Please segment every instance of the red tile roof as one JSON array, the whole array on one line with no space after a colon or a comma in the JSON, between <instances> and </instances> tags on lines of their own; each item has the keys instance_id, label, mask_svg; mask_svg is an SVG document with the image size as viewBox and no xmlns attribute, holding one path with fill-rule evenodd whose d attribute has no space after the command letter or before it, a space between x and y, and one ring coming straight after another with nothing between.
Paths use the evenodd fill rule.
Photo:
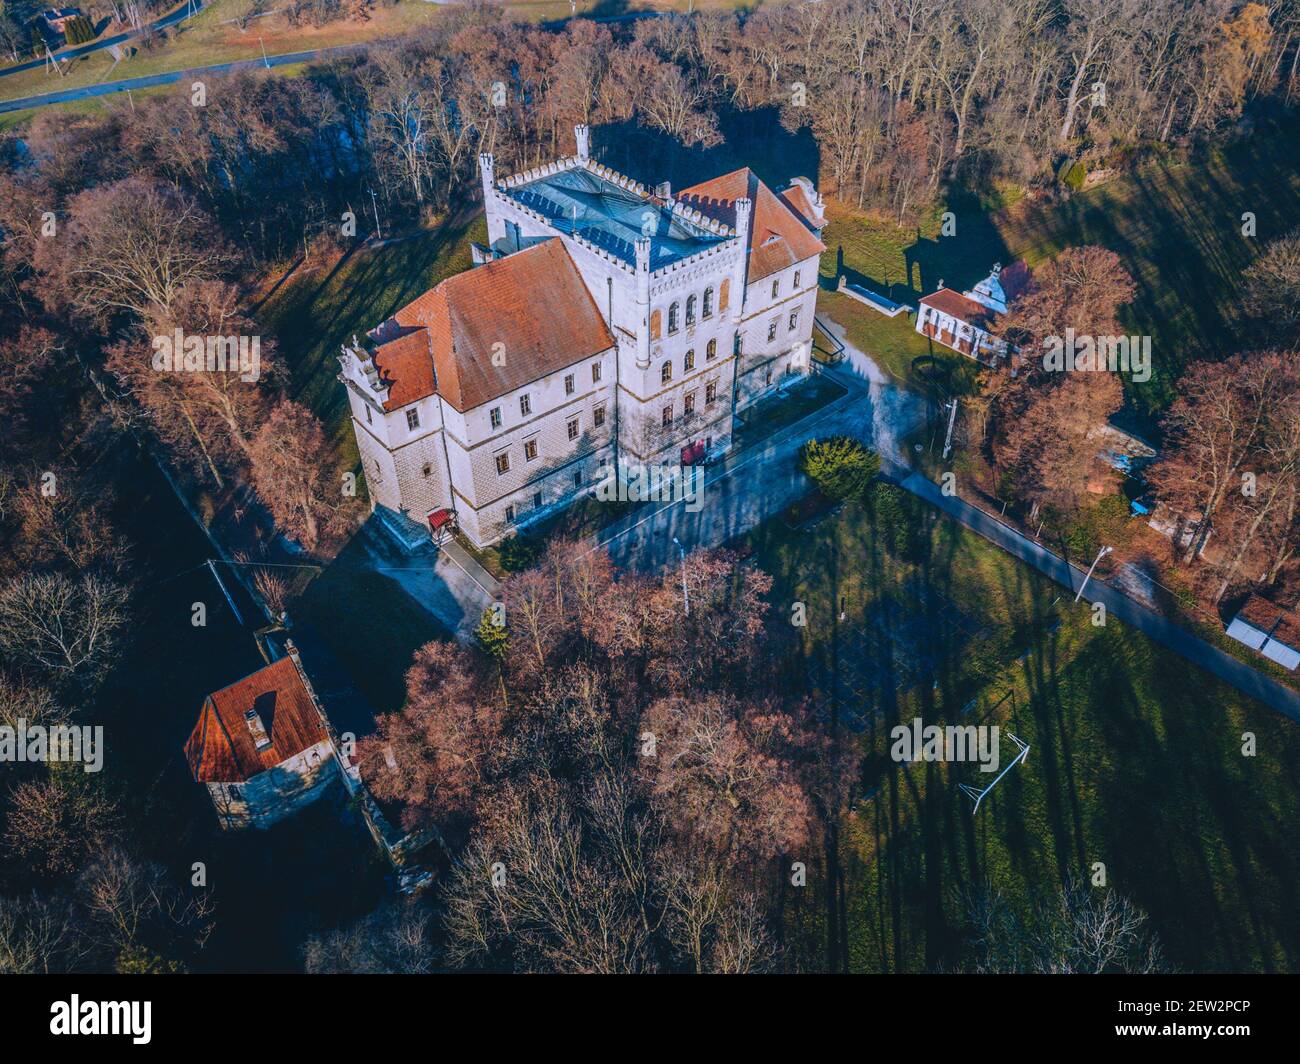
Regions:
<instances>
[{"instance_id":1,"label":"red tile roof","mask_svg":"<svg viewBox=\"0 0 1300 1064\"><path fill-rule=\"evenodd\" d=\"M374 355L374 361L382 380L391 386L384 405L385 410L393 410L435 394L435 379L428 332L422 328L398 328L393 330L394 338L378 345Z\"/></svg>"},{"instance_id":2,"label":"red tile roof","mask_svg":"<svg viewBox=\"0 0 1300 1064\"><path fill-rule=\"evenodd\" d=\"M993 310L953 289L941 288L935 292L921 298L919 304L933 307L943 313L952 317L986 330L998 316Z\"/></svg>"},{"instance_id":3,"label":"red tile roof","mask_svg":"<svg viewBox=\"0 0 1300 1064\"><path fill-rule=\"evenodd\" d=\"M803 187L798 184L792 184L778 193L779 198L789 207L804 219L807 225L813 229L821 228L825 223L825 218L820 215Z\"/></svg>"},{"instance_id":4,"label":"red tile roof","mask_svg":"<svg viewBox=\"0 0 1300 1064\"><path fill-rule=\"evenodd\" d=\"M1237 614L1237 618L1245 621L1255 628L1269 634L1270 638L1286 645L1295 650L1300 650L1300 619L1294 610L1289 610L1276 604L1260 595L1252 593Z\"/></svg>"},{"instance_id":5,"label":"red tile roof","mask_svg":"<svg viewBox=\"0 0 1300 1064\"><path fill-rule=\"evenodd\" d=\"M324 723L292 659L287 656L224 689L210 694L203 704L198 721L185 745L185 755L196 782L244 782L328 738ZM272 743L260 753L245 714L255 709Z\"/></svg>"},{"instance_id":6,"label":"red tile roof","mask_svg":"<svg viewBox=\"0 0 1300 1064\"><path fill-rule=\"evenodd\" d=\"M460 412L482 405L553 372L610 349L616 343L561 239L555 238L451 277L412 301L370 336L381 343L375 359L382 373L381 354L391 351L386 359L394 384L387 407L393 408L437 392ZM424 377L414 336L431 348L433 380ZM390 334L398 338L382 342Z\"/></svg>"},{"instance_id":7,"label":"red tile roof","mask_svg":"<svg viewBox=\"0 0 1300 1064\"><path fill-rule=\"evenodd\" d=\"M821 254L825 247L800 216L767 187L748 167L733 172L688 188L678 194L677 200L733 227L736 221L734 205L737 198L748 197L752 202L748 278L750 282L759 281L794 264Z\"/></svg>"}]
</instances>

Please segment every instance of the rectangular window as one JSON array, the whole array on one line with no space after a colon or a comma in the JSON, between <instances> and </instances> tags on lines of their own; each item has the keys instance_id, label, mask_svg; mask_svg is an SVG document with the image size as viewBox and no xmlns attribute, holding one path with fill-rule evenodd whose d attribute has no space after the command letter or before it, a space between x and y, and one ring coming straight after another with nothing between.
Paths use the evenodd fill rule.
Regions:
<instances>
[{"instance_id":1,"label":"rectangular window","mask_svg":"<svg viewBox=\"0 0 1300 1064\"><path fill-rule=\"evenodd\" d=\"M514 505L510 504L505 507L505 521L508 523L514 523L516 516L516 509Z\"/></svg>"},{"instance_id":2,"label":"rectangular window","mask_svg":"<svg viewBox=\"0 0 1300 1064\"><path fill-rule=\"evenodd\" d=\"M694 412L696 397L694 392L690 392L684 398L684 413L689 415Z\"/></svg>"},{"instance_id":3,"label":"rectangular window","mask_svg":"<svg viewBox=\"0 0 1300 1064\"><path fill-rule=\"evenodd\" d=\"M531 414L531 399L529 395L526 394L520 397L520 405L521 415L528 416Z\"/></svg>"},{"instance_id":4,"label":"rectangular window","mask_svg":"<svg viewBox=\"0 0 1300 1064\"><path fill-rule=\"evenodd\" d=\"M673 408L671 404L662 407L661 424L666 427L672 423L673 417Z\"/></svg>"},{"instance_id":5,"label":"rectangular window","mask_svg":"<svg viewBox=\"0 0 1300 1064\"><path fill-rule=\"evenodd\" d=\"M772 287L772 298L775 299L779 296L779 278L773 280Z\"/></svg>"},{"instance_id":6,"label":"rectangular window","mask_svg":"<svg viewBox=\"0 0 1300 1064\"><path fill-rule=\"evenodd\" d=\"M498 475L503 475L509 472L510 466L508 452L503 452L495 456L495 462Z\"/></svg>"},{"instance_id":7,"label":"rectangular window","mask_svg":"<svg viewBox=\"0 0 1300 1064\"><path fill-rule=\"evenodd\" d=\"M800 283L800 271L795 271L793 278L793 285L794 289L798 290Z\"/></svg>"},{"instance_id":8,"label":"rectangular window","mask_svg":"<svg viewBox=\"0 0 1300 1064\"><path fill-rule=\"evenodd\" d=\"M367 405L365 408L367 423L369 424L373 424L373 420L372 409Z\"/></svg>"},{"instance_id":9,"label":"rectangular window","mask_svg":"<svg viewBox=\"0 0 1300 1064\"><path fill-rule=\"evenodd\" d=\"M779 324L779 318L773 318L769 324L767 338L769 342L774 341L776 338Z\"/></svg>"},{"instance_id":10,"label":"rectangular window","mask_svg":"<svg viewBox=\"0 0 1300 1064\"><path fill-rule=\"evenodd\" d=\"M788 326L788 331L794 331L797 329L798 321L798 310L790 312Z\"/></svg>"},{"instance_id":11,"label":"rectangular window","mask_svg":"<svg viewBox=\"0 0 1300 1064\"><path fill-rule=\"evenodd\" d=\"M693 370L695 365L695 353L693 349L687 352L685 356L684 371L689 372Z\"/></svg>"},{"instance_id":12,"label":"rectangular window","mask_svg":"<svg viewBox=\"0 0 1300 1064\"><path fill-rule=\"evenodd\" d=\"M580 427L579 419L575 418L568 421L567 428L568 439L571 441L578 439Z\"/></svg>"},{"instance_id":13,"label":"rectangular window","mask_svg":"<svg viewBox=\"0 0 1300 1064\"><path fill-rule=\"evenodd\" d=\"M422 475L426 478L430 477L432 472L432 463L424 463L422 469Z\"/></svg>"},{"instance_id":14,"label":"rectangular window","mask_svg":"<svg viewBox=\"0 0 1300 1064\"><path fill-rule=\"evenodd\" d=\"M716 382L709 382L706 386L706 405L711 404L716 400L716 396L717 386Z\"/></svg>"},{"instance_id":15,"label":"rectangular window","mask_svg":"<svg viewBox=\"0 0 1300 1064\"><path fill-rule=\"evenodd\" d=\"M540 509L543 504L543 497L541 491L536 491L533 496L533 503L534 509Z\"/></svg>"},{"instance_id":16,"label":"rectangular window","mask_svg":"<svg viewBox=\"0 0 1300 1064\"><path fill-rule=\"evenodd\" d=\"M603 405L595 408L593 414L594 425L598 428L603 426L605 422L605 408Z\"/></svg>"},{"instance_id":17,"label":"rectangular window","mask_svg":"<svg viewBox=\"0 0 1300 1064\"><path fill-rule=\"evenodd\" d=\"M773 369L770 363L766 369L765 378L765 384L770 385L773 380Z\"/></svg>"},{"instance_id":18,"label":"rectangular window","mask_svg":"<svg viewBox=\"0 0 1300 1064\"><path fill-rule=\"evenodd\" d=\"M580 488L582 483L582 476L581 471L574 471L573 476L573 485L575 489Z\"/></svg>"},{"instance_id":19,"label":"rectangular window","mask_svg":"<svg viewBox=\"0 0 1300 1064\"><path fill-rule=\"evenodd\" d=\"M538 444L536 438L524 441L524 453L526 461L534 461L538 456Z\"/></svg>"},{"instance_id":20,"label":"rectangular window","mask_svg":"<svg viewBox=\"0 0 1300 1064\"><path fill-rule=\"evenodd\" d=\"M409 430L413 430L419 427L419 414L418 409L413 408L406 411L406 418Z\"/></svg>"},{"instance_id":21,"label":"rectangular window","mask_svg":"<svg viewBox=\"0 0 1300 1064\"><path fill-rule=\"evenodd\" d=\"M602 378L602 364L598 362L592 364L591 370L593 383L599 383Z\"/></svg>"},{"instance_id":22,"label":"rectangular window","mask_svg":"<svg viewBox=\"0 0 1300 1064\"><path fill-rule=\"evenodd\" d=\"M501 427L502 423L501 409L497 407L490 410L490 424L493 429L497 429Z\"/></svg>"},{"instance_id":23,"label":"rectangular window","mask_svg":"<svg viewBox=\"0 0 1300 1064\"><path fill-rule=\"evenodd\" d=\"M565 396L574 394L576 389L574 375L572 374L567 374L564 379Z\"/></svg>"}]
</instances>

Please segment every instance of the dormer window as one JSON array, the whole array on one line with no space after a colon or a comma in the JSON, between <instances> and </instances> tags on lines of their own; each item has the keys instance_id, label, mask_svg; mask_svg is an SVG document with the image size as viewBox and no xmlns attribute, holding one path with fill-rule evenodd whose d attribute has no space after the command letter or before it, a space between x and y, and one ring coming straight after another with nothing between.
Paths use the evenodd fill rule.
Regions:
<instances>
[{"instance_id":1,"label":"dormer window","mask_svg":"<svg viewBox=\"0 0 1300 1064\"><path fill-rule=\"evenodd\" d=\"M260 753L271 747L272 743L271 739L265 728L262 718L255 708L250 708L245 714L246 724L255 743L255 750Z\"/></svg>"}]
</instances>

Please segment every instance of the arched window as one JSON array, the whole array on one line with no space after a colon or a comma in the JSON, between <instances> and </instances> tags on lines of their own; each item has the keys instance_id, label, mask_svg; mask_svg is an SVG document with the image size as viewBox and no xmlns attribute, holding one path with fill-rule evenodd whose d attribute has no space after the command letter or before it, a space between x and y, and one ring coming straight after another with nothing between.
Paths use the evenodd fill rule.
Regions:
<instances>
[{"instance_id":1,"label":"arched window","mask_svg":"<svg viewBox=\"0 0 1300 1064\"><path fill-rule=\"evenodd\" d=\"M686 302L686 316L685 321L688 328L695 323L696 317L696 296L692 294L688 298Z\"/></svg>"},{"instance_id":2,"label":"arched window","mask_svg":"<svg viewBox=\"0 0 1300 1064\"><path fill-rule=\"evenodd\" d=\"M670 305L668 315L668 333L672 334L678 331L679 325L679 303L675 302Z\"/></svg>"},{"instance_id":3,"label":"arched window","mask_svg":"<svg viewBox=\"0 0 1300 1064\"><path fill-rule=\"evenodd\" d=\"M661 368L661 383L667 383L671 381L673 377L673 370L671 360L664 362Z\"/></svg>"},{"instance_id":4,"label":"arched window","mask_svg":"<svg viewBox=\"0 0 1300 1064\"><path fill-rule=\"evenodd\" d=\"M702 317L707 320L712 316L714 291L711 286L705 289L703 298Z\"/></svg>"},{"instance_id":5,"label":"arched window","mask_svg":"<svg viewBox=\"0 0 1300 1064\"><path fill-rule=\"evenodd\" d=\"M687 351L684 362L684 372L689 372L694 369L695 361L695 353L693 349Z\"/></svg>"},{"instance_id":6,"label":"arched window","mask_svg":"<svg viewBox=\"0 0 1300 1064\"><path fill-rule=\"evenodd\" d=\"M706 349L706 359L710 360L716 357L717 351L717 343L716 339L709 339Z\"/></svg>"}]
</instances>

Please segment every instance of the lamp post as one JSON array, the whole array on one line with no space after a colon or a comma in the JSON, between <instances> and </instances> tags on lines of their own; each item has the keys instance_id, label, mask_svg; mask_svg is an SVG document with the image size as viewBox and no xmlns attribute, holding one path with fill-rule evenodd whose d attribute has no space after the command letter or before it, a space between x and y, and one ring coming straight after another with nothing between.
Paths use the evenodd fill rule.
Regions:
<instances>
[{"instance_id":1,"label":"lamp post","mask_svg":"<svg viewBox=\"0 0 1300 1064\"><path fill-rule=\"evenodd\" d=\"M684 612L685 616L689 616L689 597L686 573L686 553L678 538L675 535L672 540L673 544L677 546L681 555L682 575L682 583L684 603Z\"/></svg>"},{"instance_id":2,"label":"lamp post","mask_svg":"<svg viewBox=\"0 0 1300 1064\"><path fill-rule=\"evenodd\" d=\"M1074 601L1076 604L1080 599L1092 574L1101 558L1112 552L1113 548L1109 546L1103 546L1099 551L1088 571Z\"/></svg>"}]
</instances>

